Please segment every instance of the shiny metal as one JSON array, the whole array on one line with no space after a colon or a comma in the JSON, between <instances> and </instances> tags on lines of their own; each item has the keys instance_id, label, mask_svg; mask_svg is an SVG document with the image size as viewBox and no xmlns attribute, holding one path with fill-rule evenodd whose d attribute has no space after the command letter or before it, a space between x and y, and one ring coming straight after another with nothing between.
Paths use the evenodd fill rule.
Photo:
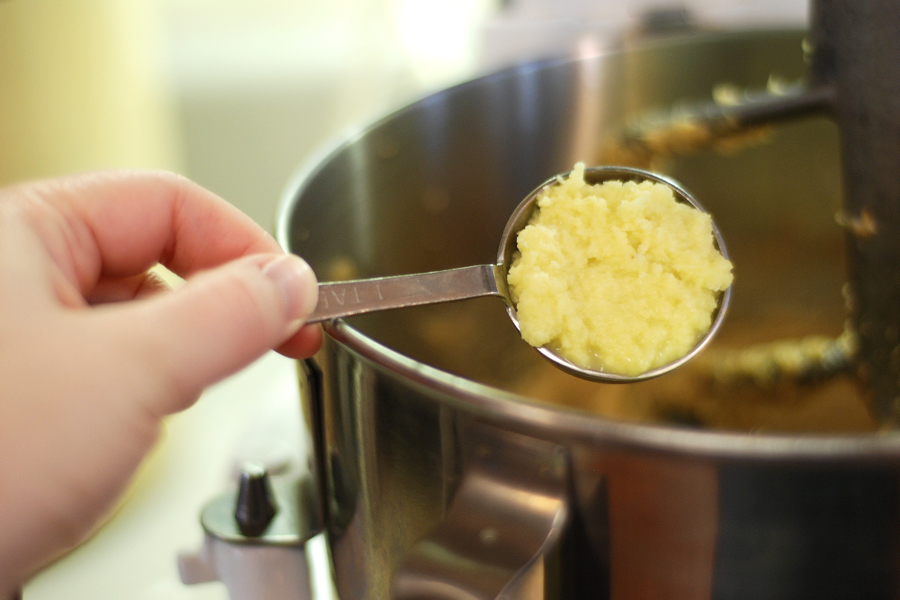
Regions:
<instances>
[{"instance_id":1,"label":"shiny metal","mask_svg":"<svg viewBox=\"0 0 900 600\"><path fill-rule=\"evenodd\" d=\"M243 466L239 482L238 494L234 509L234 519L241 533L248 537L258 537L267 529L278 511L278 507L274 500L269 476L266 467L259 463L248 463Z\"/></svg>"},{"instance_id":2,"label":"shiny metal","mask_svg":"<svg viewBox=\"0 0 900 600\"><path fill-rule=\"evenodd\" d=\"M312 595L305 543L320 531L320 523L312 495L314 491L308 477L277 477L270 480L263 467L248 465L242 477L241 489L228 492L210 501L202 510L201 521L204 531L204 542L198 550L179 554L178 567L181 581L186 584L198 584L219 581L224 585L231 600L310 600ZM265 506L269 503L278 509L273 516ZM261 494L255 499L247 499L247 492ZM262 506L249 507L246 503L256 504L255 500L262 500Z\"/></svg>"},{"instance_id":3,"label":"shiny metal","mask_svg":"<svg viewBox=\"0 0 900 600\"><path fill-rule=\"evenodd\" d=\"M206 534L228 543L241 545L300 546L319 531L320 526L312 495L314 489L309 479L286 478L284 477L270 478L266 476L266 499L272 503L273 511L265 526L258 532L244 533L240 515L242 511L241 501L244 490L240 489L225 493L209 502L201 512L201 523Z\"/></svg>"},{"instance_id":4,"label":"shiny metal","mask_svg":"<svg viewBox=\"0 0 900 600\"><path fill-rule=\"evenodd\" d=\"M313 323L377 311L468 299L490 295L499 296L510 303L509 295L498 286L503 277L502 273L498 275L497 265L478 265L469 267L427 273L338 282L320 283L318 287L319 297L318 306L306 321Z\"/></svg>"},{"instance_id":5,"label":"shiny metal","mask_svg":"<svg viewBox=\"0 0 900 600\"><path fill-rule=\"evenodd\" d=\"M822 119L782 126L764 145L661 161L657 169L685 184L715 217L736 268L731 308L715 340L688 366L645 383L604 386L566 376L525 347L493 298L364 315L325 323L326 344L316 359L322 376L303 381L315 444L320 503L340 599L387 600L418 543L442 529L475 467L467 450L472 423L485 424L482 434L502 448L511 434L561 449L566 458L567 518L554 549L545 554L542 590L546 598L661 598L692 600L897 598L900 587L900 435L876 430L848 400L853 387L832 389L827 402L841 410L832 418L807 398L761 400L730 422L731 430L708 428L687 403L672 405L682 412L656 423L633 422L636 417L602 413L623 393L631 405L651 390L682 389L681 373L737 341L755 343L787 336L841 333L845 319L843 230L833 220L842 203L837 133L833 123ZM605 141L641 113L708 97L722 83L761 89L773 74L792 81L804 77L803 31L755 31L668 38L629 46L621 52L523 65L442 92L395 113L310 163L292 182L279 219L278 236L284 246L307 259L322 279L347 271L360 278L447 269L491 262L508 216L532 184L599 154ZM724 390L713 407L729 413L744 404L738 390ZM754 427L753 416L776 406L778 424Z\"/></svg>"},{"instance_id":6,"label":"shiny metal","mask_svg":"<svg viewBox=\"0 0 900 600\"><path fill-rule=\"evenodd\" d=\"M517 250L517 235L528 223L533 213L536 200L547 187L556 185L571 174L567 172L550 178L531 191L513 211L501 235L496 264L480 265L427 273L318 284L319 300L316 308L307 321L312 323L378 311L469 299L484 296L499 296L505 302L507 313L516 328L520 328L516 308L506 284L508 271ZM662 375L686 363L707 345L721 326L730 301L731 287L719 295L711 326L689 352L676 360L638 375L628 376L593 369L574 364L547 347L537 348L538 352L557 366L570 373L588 379L610 383L625 383L641 381ZM685 203L702 212L706 212L698 202L674 180L635 167L587 167L584 172L585 181L591 185L611 181L650 181L669 186L678 202ZM717 249L728 259L728 254L720 232L713 221L712 231Z\"/></svg>"},{"instance_id":7,"label":"shiny metal","mask_svg":"<svg viewBox=\"0 0 900 600\"><path fill-rule=\"evenodd\" d=\"M542 592L545 579L545 562L560 537L568 515L566 458L561 447L499 430L486 435L484 425L474 424L466 428L462 451L466 465L461 484L443 522L424 539L418 542L408 554L395 579L393 595L397 600L491 600L495 598L525 598L536 590Z\"/></svg>"}]
</instances>

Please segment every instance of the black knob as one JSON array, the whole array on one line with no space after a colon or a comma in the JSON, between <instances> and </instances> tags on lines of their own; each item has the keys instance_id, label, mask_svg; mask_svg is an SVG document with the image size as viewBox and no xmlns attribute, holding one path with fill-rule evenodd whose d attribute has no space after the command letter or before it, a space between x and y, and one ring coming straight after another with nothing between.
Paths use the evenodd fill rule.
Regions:
<instances>
[{"instance_id":1,"label":"black knob","mask_svg":"<svg viewBox=\"0 0 900 600\"><path fill-rule=\"evenodd\" d=\"M257 463L248 463L243 466L234 516L240 532L247 537L258 537L266 530L276 513L277 509L274 503L268 474L265 466Z\"/></svg>"}]
</instances>

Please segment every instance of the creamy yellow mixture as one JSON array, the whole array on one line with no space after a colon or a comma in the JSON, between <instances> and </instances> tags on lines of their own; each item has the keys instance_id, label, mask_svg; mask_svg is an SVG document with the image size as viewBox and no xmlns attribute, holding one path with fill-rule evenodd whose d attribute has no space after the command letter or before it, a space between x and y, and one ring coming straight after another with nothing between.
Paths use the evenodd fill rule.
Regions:
<instances>
[{"instance_id":1,"label":"creamy yellow mixture","mask_svg":"<svg viewBox=\"0 0 900 600\"><path fill-rule=\"evenodd\" d=\"M529 224L517 235L518 253L509 270L508 280L524 340L535 347L547 346L576 365L628 376L638 375L677 360L689 352L710 327L719 294L732 283L732 265L715 247L710 216L678 201L668 186L651 182L607 182L591 186L584 181L584 164L578 163L569 177L543 191Z\"/></svg>"}]
</instances>

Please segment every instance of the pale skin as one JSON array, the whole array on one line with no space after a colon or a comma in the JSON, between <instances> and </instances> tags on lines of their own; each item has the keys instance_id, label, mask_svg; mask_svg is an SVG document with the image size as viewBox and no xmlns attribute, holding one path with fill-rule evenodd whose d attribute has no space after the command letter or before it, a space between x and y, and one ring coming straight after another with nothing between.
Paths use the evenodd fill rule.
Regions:
<instances>
[{"instance_id":1,"label":"pale skin","mask_svg":"<svg viewBox=\"0 0 900 600\"><path fill-rule=\"evenodd\" d=\"M183 178L162 172L107 171L22 184L0 190L0 480L0 598L8 597L46 563L84 539L113 506L156 439L165 416L189 407L207 386L245 366L272 348L292 358L312 356L321 343L321 329L303 322L317 303L316 279L306 262L285 254L270 235L222 199ZM149 269L159 262L188 281L171 292Z\"/></svg>"}]
</instances>

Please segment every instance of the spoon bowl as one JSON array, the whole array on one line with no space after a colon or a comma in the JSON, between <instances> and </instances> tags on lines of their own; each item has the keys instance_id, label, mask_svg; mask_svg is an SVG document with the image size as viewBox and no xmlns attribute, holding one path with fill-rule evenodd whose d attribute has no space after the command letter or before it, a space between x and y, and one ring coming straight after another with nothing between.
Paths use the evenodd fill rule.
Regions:
<instances>
[{"instance_id":1,"label":"spoon bowl","mask_svg":"<svg viewBox=\"0 0 900 600\"><path fill-rule=\"evenodd\" d=\"M499 296L504 300L510 320L520 330L519 318L507 284L507 274L517 252L517 234L529 223L539 196L547 187L556 185L571 173L565 173L549 179L530 192L512 213L501 236L496 264L480 265L416 274L348 281L319 283L319 303L307 322L314 323L376 311L460 300L484 296ZM624 375L576 365L546 346L535 348L556 366L574 375L591 380L610 383L631 383L656 377L674 369L691 359L707 345L720 327L730 302L731 287L719 295L710 327L687 354L674 361L637 375ZM672 189L675 199L702 212L706 212L700 204L676 182L663 176L640 169L604 166L585 168L584 173L585 183L595 184L611 181L649 181L665 185ZM728 255L719 230L713 221L712 227L716 249L728 260Z\"/></svg>"}]
</instances>

